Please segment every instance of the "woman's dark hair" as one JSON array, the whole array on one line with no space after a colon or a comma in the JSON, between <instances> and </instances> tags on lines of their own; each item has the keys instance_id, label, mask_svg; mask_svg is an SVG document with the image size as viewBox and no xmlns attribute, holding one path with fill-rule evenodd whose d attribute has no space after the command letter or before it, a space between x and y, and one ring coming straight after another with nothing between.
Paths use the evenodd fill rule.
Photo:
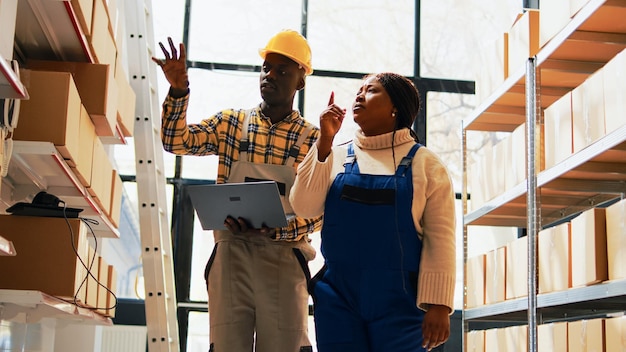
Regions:
<instances>
[{"instance_id":1,"label":"woman's dark hair","mask_svg":"<svg viewBox=\"0 0 626 352\"><path fill-rule=\"evenodd\" d=\"M419 140L412 127L421 107L420 95L416 87L412 81L401 75L390 72L384 72L373 75L382 85L391 99L392 103L397 110L396 117L396 125L394 129L409 128L416 141Z\"/></svg>"}]
</instances>

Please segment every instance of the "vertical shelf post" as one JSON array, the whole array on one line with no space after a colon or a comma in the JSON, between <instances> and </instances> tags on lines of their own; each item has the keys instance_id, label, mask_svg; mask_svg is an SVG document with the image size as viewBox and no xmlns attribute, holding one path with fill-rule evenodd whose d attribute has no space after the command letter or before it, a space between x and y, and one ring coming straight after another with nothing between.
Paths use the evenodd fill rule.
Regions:
<instances>
[{"instance_id":1,"label":"vertical shelf post","mask_svg":"<svg viewBox=\"0 0 626 352\"><path fill-rule=\"evenodd\" d=\"M462 271L463 279L463 305L461 322L462 320L462 332L461 341L462 351L467 351L466 340L465 336L469 329L469 325L466 319L465 314L467 307L467 268L468 246L467 225L464 223L462 227L463 231L463 273ZM467 203L468 199L467 190L467 132L465 127L462 122L462 179L462 208L463 220L465 223L465 218L464 216L467 212L468 208Z\"/></svg>"},{"instance_id":2,"label":"vertical shelf post","mask_svg":"<svg viewBox=\"0 0 626 352\"><path fill-rule=\"evenodd\" d=\"M537 191L537 159L538 141L540 136L537 134L540 114L539 94L537 80L537 68L536 57L528 58L526 66L526 119L527 183L527 229L528 251L527 261L528 279L528 352L537 352L537 238L537 234L541 224L540 217L539 195Z\"/></svg>"}]
</instances>

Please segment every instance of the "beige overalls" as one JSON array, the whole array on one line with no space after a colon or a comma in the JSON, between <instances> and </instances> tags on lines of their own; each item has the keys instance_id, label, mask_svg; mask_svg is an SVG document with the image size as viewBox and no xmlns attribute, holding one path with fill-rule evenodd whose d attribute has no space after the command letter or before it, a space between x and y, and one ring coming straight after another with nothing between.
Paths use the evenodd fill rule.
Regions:
<instances>
[{"instance_id":1,"label":"beige overalls","mask_svg":"<svg viewBox=\"0 0 626 352\"><path fill-rule=\"evenodd\" d=\"M229 231L214 231L215 246L206 268L209 303L211 352L249 352L254 350L258 352L286 352L311 351L307 332L308 310L308 298L307 283L310 278L308 262L315 257L315 250L310 244L307 236L298 241L278 241L263 235L244 235L234 234ZM253 163L248 161L247 150L247 134L250 115L249 110L244 118L239 161L233 162L227 183L242 182L258 180L275 180L279 184L284 208L288 214L293 212L289 202L289 191L295 179L296 170L293 165L299 148L312 129L305 130L291 150L285 165Z\"/></svg>"}]
</instances>

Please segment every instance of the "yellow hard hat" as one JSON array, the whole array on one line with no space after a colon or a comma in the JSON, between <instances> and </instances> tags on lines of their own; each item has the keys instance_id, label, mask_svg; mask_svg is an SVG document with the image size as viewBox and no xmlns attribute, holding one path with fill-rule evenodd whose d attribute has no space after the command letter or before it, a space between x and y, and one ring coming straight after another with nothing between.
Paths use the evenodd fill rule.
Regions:
<instances>
[{"instance_id":1,"label":"yellow hard hat","mask_svg":"<svg viewBox=\"0 0 626 352\"><path fill-rule=\"evenodd\" d=\"M283 55L291 59L302 66L305 70L305 75L310 75L313 71L311 63L311 51L306 39L299 33L293 30L283 30L272 37L264 48L258 50L260 55L264 60L268 53L275 53Z\"/></svg>"}]
</instances>

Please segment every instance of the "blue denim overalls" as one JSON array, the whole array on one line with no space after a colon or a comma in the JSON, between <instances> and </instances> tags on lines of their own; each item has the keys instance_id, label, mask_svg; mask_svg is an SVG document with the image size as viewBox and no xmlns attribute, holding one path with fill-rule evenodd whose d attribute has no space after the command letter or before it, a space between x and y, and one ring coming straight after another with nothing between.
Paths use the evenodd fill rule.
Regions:
<instances>
[{"instance_id":1,"label":"blue denim overalls","mask_svg":"<svg viewBox=\"0 0 626 352\"><path fill-rule=\"evenodd\" d=\"M377 175L361 174L350 143L344 172L337 175L327 196L325 207L321 247L325 260L325 265L312 281L310 289L314 302L314 313L318 351L323 352L384 352L421 351L422 336L421 325L424 313L416 307L417 284L422 245L414 224L411 211L413 188L412 182L411 161L420 145L416 144L400 163L394 175Z\"/></svg>"}]
</instances>

